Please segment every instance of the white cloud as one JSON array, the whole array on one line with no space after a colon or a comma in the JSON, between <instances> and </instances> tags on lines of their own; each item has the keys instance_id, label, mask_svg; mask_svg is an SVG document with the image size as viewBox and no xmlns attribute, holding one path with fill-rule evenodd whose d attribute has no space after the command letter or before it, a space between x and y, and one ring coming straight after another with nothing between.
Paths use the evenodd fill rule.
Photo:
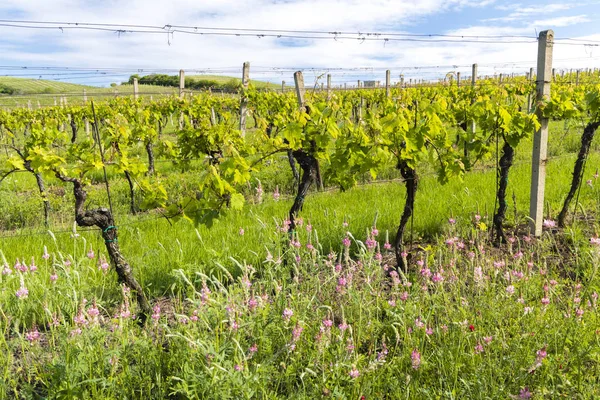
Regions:
<instances>
[{"instance_id":1,"label":"white cloud","mask_svg":"<svg viewBox=\"0 0 600 400\"><path fill-rule=\"evenodd\" d=\"M588 17L584 15L579 15L577 16L560 17L542 20L534 21L533 25L537 26L546 27L563 27L591 21Z\"/></svg>"},{"instance_id":2,"label":"white cloud","mask_svg":"<svg viewBox=\"0 0 600 400\"><path fill-rule=\"evenodd\" d=\"M233 67L231 74L240 75L243 61L250 61L252 78L292 82L291 72L280 73L262 67L371 67L372 71L334 73L334 82L354 81L357 75L384 80L384 68L392 68L395 81L400 73L427 78L436 76L454 69L453 65L467 66L475 62L482 64L481 70L485 71L484 64L527 61L535 66L537 43L509 44L485 43L361 42L354 40L305 40L297 42L298 47L285 46L286 41L274 38L207 36L198 36L175 33L168 44L167 35L124 34L119 37L113 32L12 30L0 28L5 46L0 43L3 62L66 66L99 67L194 69L216 68L225 73L224 67ZM158 0L144 0L91 2L82 0L3 0L0 6L0 15L9 10L18 10L23 19L128 24L212 26L271 29L341 31L399 31L432 15L463 8L488 6L493 0L372 0L292 0L283 2L270 0L172 0L169 4ZM534 27L554 21L556 27L569 21L558 18L515 26L469 26L446 33L461 35L532 35ZM579 46L556 46L556 54L563 58L587 58L590 50ZM523 72L529 65L490 66L487 71ZM412 66L431 66L448 65L448 68L415 70ZM522 12L533 7L515 6L509 11ZM307 81L313 80L322 72L307 73ZM469 67L460 67L467 74Z\"/></svg>"}]
</instances>

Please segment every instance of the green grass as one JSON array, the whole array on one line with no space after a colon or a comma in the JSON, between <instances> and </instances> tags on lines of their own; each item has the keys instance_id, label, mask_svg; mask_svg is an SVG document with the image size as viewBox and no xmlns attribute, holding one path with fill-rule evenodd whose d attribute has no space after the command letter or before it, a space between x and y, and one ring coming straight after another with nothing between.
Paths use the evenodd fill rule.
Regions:
<instances>
[{"instance_id":1,"label":"green grass","mask_svg":"<svg viewBox=\"0 0 600 400\"><path fill-rule=\"evenodd\" d=\"M151 283L154 295L159 295L171 285L167 278L172 270L182 268L186 271L208 271L217 268L216 262L233 271L237 270L230 257L246 260L252 264L260 263L265 245L275 245L278 239L274 232L263 228L286 218L292 199L276 202L270 198L271 193L266 193L264 204L250 205L241 212L231 212L210 229L203 226L197 227L201 240L196 236L195 225L182 221L172 225L155 214L137 217L127 215L127 190L125 184L113 185L113 198L117 212L116 220L119 225L121 246L144 283ZM308 196L301 217L317 227L321 242L326 249L340 245L337 241L346 229L361 238L377 216L377 225L381 232L389 231L393 239L404 203L405 191L400 181L362 186L343 192L312 193ZM422 177L416 201L413 231L413 241L430 240L441 232L448 218L452 216L461 221L468 221L478 210L490 227L495 198L495 171L469 173L463 182L453 182L441 187L433 176ZM525 223L529 205L530 164L517 164L511 172L509 187L509 209L507 221L508 226ZM574 155L548 164L546 195L548 213L556 217L569 186ZM29 237L1 238L0 247L10 259L20 257L26 254L38 254L51 239L46 233ZM39 222L40 204L34 197L24 204L22 195L4 204L6 212L29 214ZM583 186L580 200L587 214L597 214L599 188ZM67 190L66 196L55 199L63 217L55 222L59 231L69 226L72 195ZM103 187L99 185L91 192L89 206L99 206L107 203ZM589 179L600 163L600 156L592 155L588 162L588 172L585 178ZM97 231L83 234L97 248L102 246ZM30 186L32 177L22 173L16 185ZM0 188L5 193L10 192L10 183ZM350 223L348 229L342 226L344 219ZM244 228L245 236L238 235L239 228ZM56 235L63 240L70 234ZM27 234L31 229L14 232ZM154 265L162 265L159 273ZM410 231L405 238L410 239Z\"/></svg>"},{"instance_id":2,"label":"green grass","mask_svg":"<svg viewBox=\"0 0 600 400\"><path fill-rule=\"evenodd\" d=\"M162 309L143 330L126 313L137 312L130 298L119 289L114 272L99 270L99 258L106 254L98 229L73 231L73 197L68 186L47 177L53 210L50 230L42 228L40 199L29 173L12 174L0 187L0 226L11 229L0 233L0 250L12 274L0 274L0 398L258 398L410 398L516 398L521 393L533 393L534 398L596 398L600 396L597 295L600 290L598 249L590 247L590 238L598 235L600 182L592 177L600 165L597 143L588 161L584 181L592 178L592 186L582 186L577 221L562 233L546 230L541 240L530 242L524 238L529 204L531 141L521 144L509 177L507 231L516 242L500 250L490 246L487 232L476 228L471 220L477 212L490 227L495 200L495 157L489 158L461 180L441 186L425 165L418 168L421 177L413 220L404 238L413 257L410 272L394 285L380 264L394 262L392 254L383 250L383 262L364 245L376 219L379 248L394 235L404 205L405 191L401 181L370 183L341 193L334 189L307 195L299 231L300 249L290 248L288 235L277 228L291 207L292 178L284 157L277 157L257 174L266 192L260 205L254 196L257 180L246 190L247 206L241 211L227 213L210 229L183 221L167 221L155 212L129 216L127 185L112 167L108 169L121 249L153 305ZM555 217L568 190L581 131L556 122L551 125L545 207L548 217ZM199 178L198 163L183 171L162 159L157 167L171 193L192 187ZM101 174L91 174L87 208L108 204ZM38 271L20 273L15 266L17 258L30 266L33 257ZM346 254L341 241L348 234L355 239ZM271 198L275 185L285 193L278 202ZM381 178L398 178L394 168L382 172ZM21 286L29 290L28 298L15 297ZM448 239L465 244L465 250L444 243ZM436 283L426 274L428 269L444 279ZM285 309L294 311L288 322L283 316ZM455 227L447 222L451 216L458 221ZM257 300L257 309L250 308L250 300ZM46 247L50 258L41 259Z\"/></svg>"}]
</instances>

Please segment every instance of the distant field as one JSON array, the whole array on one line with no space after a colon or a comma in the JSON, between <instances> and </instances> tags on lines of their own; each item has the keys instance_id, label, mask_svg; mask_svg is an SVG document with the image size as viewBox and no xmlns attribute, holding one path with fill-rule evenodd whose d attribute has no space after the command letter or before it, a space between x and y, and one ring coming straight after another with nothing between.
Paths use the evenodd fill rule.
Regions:
<instances>
[{"instance_id":1,"label":"distant field","mask_svg":"<svg viewBox=\"0 0 600 400\"><path fill-rule=\"evenodd\" d=\"M47 80L29 79L9 77L0 77L0 87L2 87L14 90L15 94L0 94L0 107L5 107L9 108L18 107L27 107L29 102L33 108L40 106L50 106L55 104L60 104L60 98L63 97L67 99L68 104L79 104L83 102L84 89L87 96L88 100L93 99L103 100L116 95L133 95L133 85L121 85L107 88L54 81ZM150 95L173 94L177 93L178 89L174 88L150 85L139 85L139 90L141 95Z\"/></svg>"},{"instance_id":2,"label":"distant field","mask_svg":"<svg viewBox=\"0 0 600 400\"><path fill-rule=\"evenodd\" d=\"M219 84L224 84L233 81L237 83L241 83L241 78L237 78L233 77L217 75L190 75L189 78L196 80L208 80L217 82ZM250 83L255 87L261 89L265 88L274 89L280 89L282 85L274 83L255 80L250 79Z\"/></svg>"},{"instance_id":3,"label":"distant field","mask_svg":"<svg viewBox=\"0 0 600 400\"><path fill-rule=\"evenodd\" d=\"M63 97L67 99L68 104L82 104L84 89L88 99L104 100L114 96L133 95L133 86L127 84L108 88L45 80L8 77L0 77L0 87L12 90L14 94L0 94L0 107L10 108L19 107L28 107L29 102L33 108L40 106L51 106L55 104L60 104L60 98ZM177 94L179 88L139 84L139 91L141 96L159 96L165 94ZM193 75L188 77L197 80L210 80L222 84L233 81L240 82L241 78L215 75ZM260 89L279 89L280 85L251 79L251 84Z\"/></svg>"}]
</instances>

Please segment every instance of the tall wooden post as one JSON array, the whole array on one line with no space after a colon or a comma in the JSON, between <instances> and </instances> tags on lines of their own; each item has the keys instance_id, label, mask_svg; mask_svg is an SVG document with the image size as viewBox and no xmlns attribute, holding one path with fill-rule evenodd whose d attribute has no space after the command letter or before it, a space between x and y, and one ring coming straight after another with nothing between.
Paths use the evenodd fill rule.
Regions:
<instances>
[{"instance_id":1,"label":"tall wooden post","mask_svg":"<svg viewBox=\"0 0 600 400\"><path fill-rule=\"evenodd\" d=\"M332 93L331 80L331 74L327 74L327 99L330 100L331 98Z\"/></svg>"},{"instance_id":2,"label":"tall wooden post","mask_svg":"<svg viewBox=\"0 0 600 400\"><path fill-rule=\"evenodd\" d=\"M457 83L457 87L460 87L461 81L461 73L459 72L457 72L456 77Z\"/></svg>"},{"instance_id":3,"label":"tall wooden post","mask_svg":"<svg viewBox=\"0 0 600 400\"><path fill-rule=\"evenodd\" d=\"M285 81L282 81L281 88L282 93L286 92L285 91Z\"/></svg>"},{"instance_id":4,"label":"tall wooden post","mask_svg":"<svg viewBox=\"0 0 600 400\"><path fill-rule=\"evenodd\" d=\"M543 117L541 110L537 107L537 115L541 126L538 132L535 133L533 144L531 191L530 204L531 232L536 236L540 236L542 232L543 220L543 214L547 152L548 130L549 119ZM554 32L550 30L540 32L539 36L538 45L537 84L537 102L540 102L550 97L551 85L551 81L553 73L552 63Z\"/></svg>"},{"instance_id":5,"label":"tall wooden post","mask_svg":"<svg viewBox=\"0 0 600 400\"><path fill-rule=\"evenodd\" d=\"M245 136L246 127L247 109L248 100L244 93L242 94L240 106L240 125L241 137ZM249 75L250 63L246 61L243 65L242 78L242 83L243 91L247 90L249 83Z\"/></svg>"},{"instance_id":6,"label":"tall wooden post","mask_svg":"<svg viewBox=\"0 0 600 400\"><path fill-rule=\"evenodd\" d=\"M139 91L138 80L139 79L135 78L133 80L133 86L134 100L137 100L139 96Z\"/></svg>"},{"instance_id":7,"label":"tall wooden post","mask_svg":"<svg viewBox=\"0 0 600 400\"><path fill-rule=\"evenodd\" d=\"M475 88L477 80L478 70L478 64L476 63L472 65L472 71L471 84L473 88ZM475 120L471 120L471 131L475 136L476 129L476 125ZM472 98L472 103L474 103L476 98Z\"/></svg>"},{"instance_id":8,"label":"tall wooden post","mask_svg":"<svg viewBox=\"0 0 600 400\"><path fill-rule=\"evenodd\" d=\"M179 73L179 97L182 98L183 98L184 94L185 84L185 74L184 70L180 70Z\"/></svg>"},{"instance_id":9,"label":"tall wooden post","mask_svg":"<svg viewBox=\"0 0 600 400\"><path fill-rule=\"evenodd\" d=\"M386 96L389 97L391 96L390 82L391 80L391 72L390 70L386 70Z\"/></svg>"},{"instance_id":10,"label":"tall wooden post","mask_svg":"<svg viewBox=\"0 0 600 400\"><path fill-rule=\"evenodd\" d=\"M400 75L400 87L403 88L404 88L404 75Z\"/></svg>"},{"instance_id":11,"label":"tall wooden post","mask_svg":"<svg viewBox=\"0 0 600 400\"><path fill-rule=\"evenodd\" d=\"M533 106L531 97L531 93L529 91L527 99L527 107L528 113L531 113ZM529 75L528 81L533 81L534 79L534 69L532 68L530 68Z\"/></svg>"},{"instance_id":12,"label":"tall wooden post","mask_svg":"<svg viewBox=\"0 0 600 400\"><path fill-rule=\"evenodd\" d=\"M576 74L576 86L579 86L580 78L580 71L581 70L577 69Z\"/></svg>"},{"instance_id":13,"label":"tall wooden post","mask_svg":"<svg viewBox=\"0 0 600 400\"><path fill-rule=\"evenodd\" d=\"M294 81L298 104L301 109L305 107L305 93L303 73L300 71L298 71L294 73Z\"/></svg>"},{"instance_id":14,"label":"tall wooden post","mask_svg":"<svg viewBox=\"0 0 600 400\"><path fill-rule=\"evenodd\" d=\"M551 71L552 77L552 81L555 81L556 77L556 72L555 68L552 68ZM538 55L539 57L539 52ZM539 63L539 58L538 61Z\"/></svg>"},{"instance_id":15,"label":"tall wooden post","mask_svg":"<svg viewBox=\"0 0 600 400\"><path fill-rule=\"evenodd\" d=\"M503 81L503 75L501 72L499 75L499 83L501 84Z\"/></svg>"}]
</instances>

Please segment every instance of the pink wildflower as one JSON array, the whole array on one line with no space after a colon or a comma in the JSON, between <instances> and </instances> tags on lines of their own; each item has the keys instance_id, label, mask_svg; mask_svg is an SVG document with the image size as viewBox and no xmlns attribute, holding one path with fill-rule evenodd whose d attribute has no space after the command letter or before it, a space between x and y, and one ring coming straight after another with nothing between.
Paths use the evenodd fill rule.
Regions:
<instances>
[{"instance_id":1,"label":"pink wildflower","mask_svg":"<svg viewBox=\"0 0 600 400\"><path fill-rule=\"evenodd\" d=\"M414 349L411 354L411 360L412 368L416 370L420 367L421 363L421 355L417 349Z\"/></svg>"},{"instance_id":2,"label":"pink wildflower","mask_svg":"<svg viewBox=\"0 0 600 400\"><path fill-rule=\"evenodd\" d=\"M285 308L283 312L282 316L285 321L289 321L292 316L293 316L293 311L291 309Z\"/></svg>"},{"instance_id":3,"label":"pink wildflower","mask_svg":"<svg viewBox=\"0 0 600 400\"><path fill-rule=\"evenodd\" d=\"M479 354L483 352L484 350L483 345L481 343L477 343L477 344L474 349L475 354Z\"/></svg>"},{"instance_id":4,"label":"pink wildflower","mask_svg":"<svg viewBox=\"0 0 600 400\"><path fill-rule=\"evenodd\" d=\"M29 293L28 289L25 286L21 285L21 286L16 292L16 294L17 298L22 299L27 298Z\"/></svg>"},{"instance_id":5,"label":"pink wildflower","mask_svg":"<svg viewBox=\"0 0 600 400\"><path fill-rule=\"evenodd\" d=\"M37 329L38 328L34 328L34 329L26 333L26 338L29 342L33 344L35 342L39 340L41 335Z\"/></svg>"}]
</instances>

